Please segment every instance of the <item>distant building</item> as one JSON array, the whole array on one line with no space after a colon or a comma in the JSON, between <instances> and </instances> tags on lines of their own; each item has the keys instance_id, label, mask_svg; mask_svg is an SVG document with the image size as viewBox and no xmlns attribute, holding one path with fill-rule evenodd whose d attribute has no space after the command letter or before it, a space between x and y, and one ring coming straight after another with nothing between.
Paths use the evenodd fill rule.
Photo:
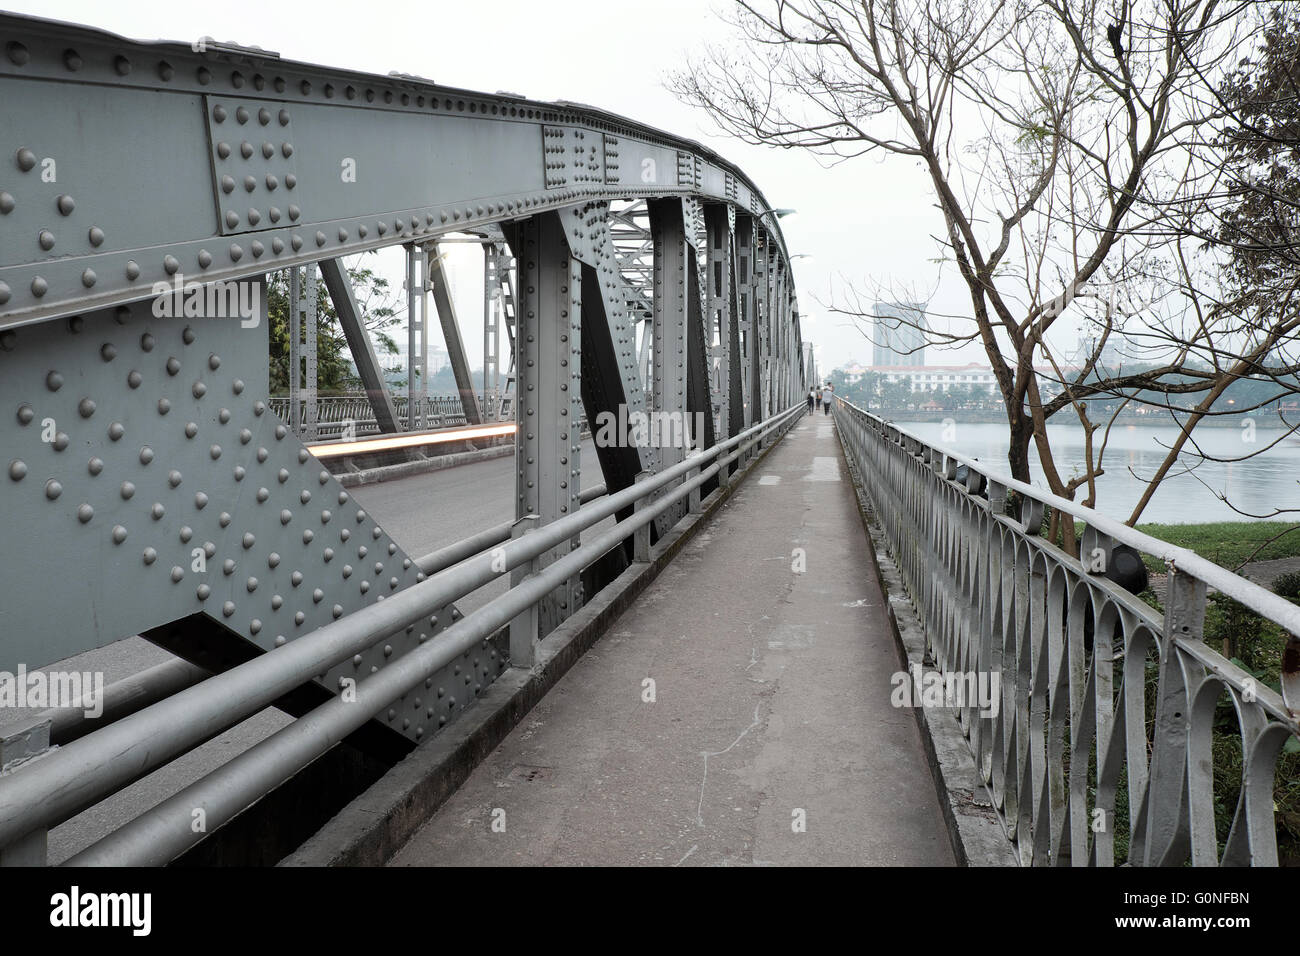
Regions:
<instances>
[{"instance_id":1,"label":"distant building","mask_svg":"<svg viewBox=\"0 0 1300 956\"><path fill-rule=\"evenodd\" d=\"M1077 369L1082 369L1097 351L1100 344L1100 354L1097 359L1096 372L1103 377L1118 370L1123 362L1123 357L1119 351L1120 336L1114 330L1102 345L1100 333L1085 331L1079 337L1075 353L1067 358L1067 364Z\"/></svg>"},{"instance_id":2,"label":"distant building","mask_svg":"<svg viewBox=\"0 0 1300 956\"><path fill-rule=\"evenodd\" d=\"M991 367L971 363L966 365L924 366L899 365L891 366L874 366L871 371L881 376L884 381L889 383L904 382L909 384L912 392L926 392L947 391L954 387L976 386L992 390L997 386Z\"/></svg>"},{"instance_id":3,"label":"distant building","mask_svg":"<svg viewBox=\"0 0 1300 956\"><path fill-rule=\"evenodd\" d=\"M839 369L844 375L847 382L853 384L859 381L870 369L856 361L852 361Z\"/></svg>"},{"instance_id":4,"label":"distant building","mask_svg":"<svg viewBox=\"0 0 1300 956\"><path fill-rule=\"evenodd\" d=\"M921 366L925 364L924 350L928 328L925 315L925 305L916 303L876 303L874 309L876 317L873 338L873 365L878 367Z\"/></svg>"}]
</instances>

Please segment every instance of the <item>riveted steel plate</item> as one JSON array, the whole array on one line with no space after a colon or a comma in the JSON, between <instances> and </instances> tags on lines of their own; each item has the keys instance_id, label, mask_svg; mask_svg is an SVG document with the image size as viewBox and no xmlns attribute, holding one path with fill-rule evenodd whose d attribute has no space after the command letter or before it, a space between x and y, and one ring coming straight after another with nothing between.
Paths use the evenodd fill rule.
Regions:
<instances>
[{"instance_id":1,"label":"riveted steel plate","mask_svg":"<svg viewBox=\"0 0 1300 956\"><path fill-rule=\"evenodd\" d=\"M0 333L0 517L4 530L0 570L0 669L31 668L201 613L231 637L267 651L414 584L421 576L412 561L269 410L266 400L267 338L262 285L233 293L258 312L258 319L185 317L187 294ZM502 670L503 657L486 642L430 678L427 687L394 704L382 720L414 741L449 720ZM370 649L326 673L320 685L338 693L342 678L362 679L447 627L456 611L448 606L416 626L381 638Z\"/></svg>"},{"instance_id":2,"label":"riveted steel plate","mask_svg":"<svg viewBox=\"0 0 1300 956\"><path fill-rule=\"evenodd\" d=\"M296 223L303 218L291 114L288 102L209 96L203 99L207 123L217 217L223 235L234 235ZM344 166L339 175L342 181L349 173Z\"/></svg>"}]
</instances>

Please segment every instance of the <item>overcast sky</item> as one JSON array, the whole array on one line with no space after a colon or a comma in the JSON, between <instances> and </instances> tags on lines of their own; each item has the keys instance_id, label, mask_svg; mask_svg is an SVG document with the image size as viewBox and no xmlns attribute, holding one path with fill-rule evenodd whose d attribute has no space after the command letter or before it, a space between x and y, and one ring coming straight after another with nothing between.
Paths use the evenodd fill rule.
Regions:
<instances>
[{"instance_id":1,"label":"overcast sky","mask_svg":"<svg viewBox=\"0 0 1300 956\"><path fill-rule=\"evenodd\" d=\"M799 210L781 221L792 253L811 256L794 261L805 338L814 341L823 371L857 359L869 364L872 346L846 319L830 315L821 304L847 280L867 289L886 283L930 294L938 282L934 236L943 228L924 177L909 159L864 157L829 169L804 152L751 147L712 132L707 116L679 103L664 85L665 76L711 40L725 40L731 32L715 13L724 0L425 0L419 3L379 0L345 4L283 0L227 0L215 5L178 3L172 0L0 0L10 11L87 24L132 38L190 41L204 35L279 52L285 58L383 74L393 70L425 76L439 83L486 91L506 90L539 100L565 99L594 105L703 142L739 164L753 178L773 206ZM481 363L481 259L463 247L454 258L452 273L471 365ZM957 276L946 276L931 307L947 313L968 314L969 302ZM929 362L985 361L981 349L967 347L959 353L929 354Z\"/></svg>"}]
</instances>

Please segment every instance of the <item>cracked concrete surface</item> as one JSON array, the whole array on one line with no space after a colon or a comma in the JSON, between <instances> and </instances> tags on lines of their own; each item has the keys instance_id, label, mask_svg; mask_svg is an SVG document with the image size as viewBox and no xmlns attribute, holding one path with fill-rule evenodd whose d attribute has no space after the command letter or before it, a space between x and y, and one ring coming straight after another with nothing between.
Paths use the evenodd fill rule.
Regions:
<instances>
[{"instance_id":1,"label":"cracked concrete surface","mask_svg":"<svg viewBox=\"0 0 1300 956\"><path fill-rule=\"evenodd\" d=\"M913 714L890 706L890 675L902 668L832 423L804 418L763 462L758 474L778 481L747 481L658 578L391 861L390 865L952 865L951 848ZM796 573L797 549L803 549L806 571Z\"/></svg>"}]
</instances>

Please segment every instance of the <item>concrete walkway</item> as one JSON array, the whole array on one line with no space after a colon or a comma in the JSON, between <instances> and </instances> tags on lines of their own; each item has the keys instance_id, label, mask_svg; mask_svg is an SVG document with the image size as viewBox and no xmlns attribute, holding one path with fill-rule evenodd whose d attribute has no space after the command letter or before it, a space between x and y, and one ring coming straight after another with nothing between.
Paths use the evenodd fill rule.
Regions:
<instances>
[{"instance_id":1,"label":"concrete walkway","mask_svg":"<svg viewBox=\"0 0 1300 956\"><path fill-rule=\"evenodd\" d=\"M802 419L661 575L393 859L390 865L952 865L953 857L913 714L890 706L890 676L901 668L833 423L820 415Z\"/></svg>"}]
</instances>

